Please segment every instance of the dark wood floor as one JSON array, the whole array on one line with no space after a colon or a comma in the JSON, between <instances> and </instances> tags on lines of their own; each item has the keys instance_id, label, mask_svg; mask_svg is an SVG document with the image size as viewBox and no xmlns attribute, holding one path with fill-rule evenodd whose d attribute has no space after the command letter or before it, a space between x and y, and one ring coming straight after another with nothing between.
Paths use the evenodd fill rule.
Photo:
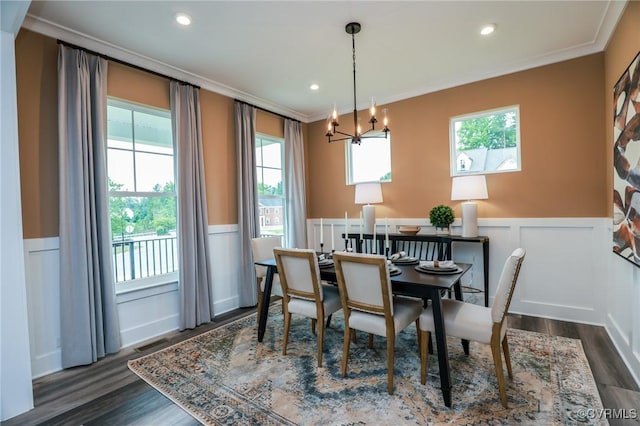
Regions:
<instances>
[{"instance_id":1,"label":"dark wood floor","mask_svg":"<svg viewBox=\"0 0 640 426\"><path fill-rule=\"evenodd\" d=\"M158 350L222 325L255 311L254 309L241 309L218 318L213 322L195 329L169 335L160 342L142 350L126 349L115 355L107 357L90 366L73 368L36 379L33 384L35 409L6 421L2 425L171 425L198 425L197 421L128 370L127 361ZM581 339L605 408L630 410L636 409L640 417L640 390L616 351L605 330L601 327L510 314L509 325L516 328L572 338ZM640 419L629 420L609 419L611 425L639 425Z\"/></svg>"}]
</instances>

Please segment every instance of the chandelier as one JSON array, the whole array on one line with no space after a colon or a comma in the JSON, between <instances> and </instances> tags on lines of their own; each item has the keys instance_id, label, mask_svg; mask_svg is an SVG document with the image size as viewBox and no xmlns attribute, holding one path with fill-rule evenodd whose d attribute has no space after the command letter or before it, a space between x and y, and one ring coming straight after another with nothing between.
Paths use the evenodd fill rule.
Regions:
<instances>
[{"instance_id":1,"label":"chandelier","mask_svg":"<svg viewBox=\"0 0 640 426\"><path fill-rule=\"evenodd\" d=\"M379 137L379 135L365 135L368 133L375 130L375 123L377 123L375 102L372 97L370 108L370 118L368 122L371 126L368 130L362 132L358 117L356 95L356 75L355 34L359 33L361 29L361 25L356 22L351 22L345 26L345 31L352 36L353 79L353 99L354 105L353 114L354 130L355 134L351 134L342 132L336 129L339 125L338 118L338 114L335 105L332 113L327 120L327 131L326 135L329 143L336 141L346 140L350 139L352 143L360 144L363 138L370 138ZM383 121L384 128L382 130L386 139L390 130L388 127L387 109L383 109L384 116ZM336 138L336 135L344 136Z\"/></svg>"}]
</instances>

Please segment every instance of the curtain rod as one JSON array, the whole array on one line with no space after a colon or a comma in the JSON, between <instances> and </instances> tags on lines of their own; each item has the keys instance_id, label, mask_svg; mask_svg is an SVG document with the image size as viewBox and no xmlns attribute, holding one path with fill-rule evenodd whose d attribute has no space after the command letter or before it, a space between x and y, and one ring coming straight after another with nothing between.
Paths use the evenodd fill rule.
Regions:
<instances>
[{"instance_id":1,"label":"curtain rod","mask_svg":"<svg viewBox=\"0 0 640 426\"><path fill-rule=\"evenodd\" d=\"M238 99L234 99L234 101L243 104L250 106L265 112L281 117L281 118L291 120L295 122L301 123L301 121L281 114L277 113L261 107Z\"/></svg>"},{"instance_id":2,"label":"curtain rod","mask_svg":"<svg viewBox=\"0 0 640 426\"><path fill-rule=\"evenodd\" d=\"M200 89L200 86L160 73L137 65L129 63L119 59L114 58L109 56L77 45L72 44L62 40L58 39L56 43L75 49L81 50L93 55L100 57L109 61L117 63L123 65L164 78L171 80Z\"/></svg>"}]
</instances>

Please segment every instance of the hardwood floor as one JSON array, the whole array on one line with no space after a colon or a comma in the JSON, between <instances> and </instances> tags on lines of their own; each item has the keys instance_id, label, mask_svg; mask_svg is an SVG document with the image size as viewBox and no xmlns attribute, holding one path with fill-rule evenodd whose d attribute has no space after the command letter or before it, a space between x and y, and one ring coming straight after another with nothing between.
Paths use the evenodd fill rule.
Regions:
<instances>
[{"instance_id":1,"label":"hardwood floor","mask_svg":"<svg viewBox=\"0 0 640 426\"><path fill-rule=\"evenodd\" d=\"M195 425L200 424L175 404L148 385L127 369L127 361L158 350L225 324L255 311L251 308L238 310L215 319L212 323L187 331L173 333L142 350L126 349L115 355L109 356L90 366L73 368L36 379L33 384L35 409L6 421L2 425ZM604 328L595 326L517 315L509 315L510 327L573 338L581 340L605 408L630 410L635 408L640 417L640 391L622 360L617 353ZM610 419L610 425L640 425L640 419Z\"/></svg>"}]
</instances>

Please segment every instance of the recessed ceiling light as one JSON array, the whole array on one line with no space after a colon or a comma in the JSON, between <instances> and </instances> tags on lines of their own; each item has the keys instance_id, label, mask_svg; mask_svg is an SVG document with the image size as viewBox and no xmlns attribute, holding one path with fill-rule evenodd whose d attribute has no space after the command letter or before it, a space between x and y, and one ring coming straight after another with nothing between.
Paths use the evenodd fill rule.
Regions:
<instances>
[{"instance_id":1,"label":"recessed ceiling light","mask_svg":"<svg viewBox=\"0 0 640 426\"><path fill-rule=\"evenodd\" d=\"M191 17L188 15L184 13L180 13L176 14L175 18L178 23L184 26L187 26L191 24Z\"/></svg>"},{"instance_id":2,"label":"recessed ceiling light","mask_svg":"<svg viewBox=\"0 0 640 426\"><path fill-rule=\"evenodd\" d=\"M482 27L482 28L480 32L481 35L488 35L494 32L496 28L496 25L494 24L489 24Z\"/></svg>"},{"instance_id":3,"label":"recessed ceiling light","mask_svg":"<svg viewBox=\"0 0 640 426\"><path fill-rule=\"evenodd\" d=\"M310 83L309 89L313 91L315 91L319 90L319 85L315 83L311 84Z\"/></svg>"}]
</instances>

